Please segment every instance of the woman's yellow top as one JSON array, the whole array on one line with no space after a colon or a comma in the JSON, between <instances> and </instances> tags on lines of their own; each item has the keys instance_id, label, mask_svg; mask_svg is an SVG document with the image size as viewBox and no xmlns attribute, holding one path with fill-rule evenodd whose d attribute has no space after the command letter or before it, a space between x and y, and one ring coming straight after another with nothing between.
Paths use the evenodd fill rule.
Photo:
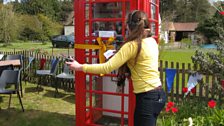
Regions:
<instances>
[{"instance_id":1,"label":"woman's yellow top","mask_svg":"<svg viewBox=\"0 0 224 126\"><path fill-rule=\"evenodd\" d=\"M158 68L158 54L159 56L158 45L153 37L149 37L151 38L146 38L142 40L142 48L137 60L136 65L135 63L135 59L137 52L137 42L134 41L128 42L122 46L118 52L111 58L106 62L101 64L84 64L83 67L83 72L93 73L98 74L105 74L117 69L125 63L127 62L127 66L129 67L131 74L131 78L133 82L134 92L135 93L140 93L148 91L153 89L161 85Z\"/></svg>"}]
</instances>

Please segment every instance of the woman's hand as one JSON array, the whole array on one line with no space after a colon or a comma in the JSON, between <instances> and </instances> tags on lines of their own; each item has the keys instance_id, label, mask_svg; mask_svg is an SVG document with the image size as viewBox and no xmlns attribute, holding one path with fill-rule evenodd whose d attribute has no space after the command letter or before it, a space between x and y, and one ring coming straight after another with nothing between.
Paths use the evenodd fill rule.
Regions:
<instances>
[{"instance_id":1,"label":"woman's hand","mask_svg":"<svg viewBox=\"0 0 224 126\"><path fill-rule=\"evenodd\" d=\"M69 65L70 69L76 71L82 71L83 69L83 65L79 63L75 60L74 61L74 58L72 62L66 62L67 65Z\"/></svg>"}]
</instances>

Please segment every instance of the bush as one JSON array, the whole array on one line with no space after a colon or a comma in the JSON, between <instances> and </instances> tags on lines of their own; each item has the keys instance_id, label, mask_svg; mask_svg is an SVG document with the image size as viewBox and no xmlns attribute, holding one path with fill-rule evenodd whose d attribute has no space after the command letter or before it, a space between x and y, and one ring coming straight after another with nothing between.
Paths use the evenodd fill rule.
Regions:
<instances>
[{"instance_id":1,"label":"bush","mask_svg":"<svg viewBox=\"0 0 224 126\"><path fill-rule=\"evenodd\" d=\"M48 37L52 37L50 36L61 34L63 30L63 26L58 23L53 21L49 18L43 15L43 14L39 14L37 15L40 22L42 22L42 30L44 34Z\"/></svg>"},{"instance_id":2,"label":"bush","mask_svg":"<svg viewBox=\"0 0 224 126\"><path fill-rule=\"evenodd\" d=\"M37 15L39 16L23 15L20 16L20 21L23 22L21 26L21 30L20 34L19 39L26 41L26 40L39 41L44 42L49 40L50 36L54 35L59 34L61 33L63 26L58 23L54 22L45 16L41 14Z\"/></svg>"},{"instance_id":3,"label":"bush","mask_svg":"<svg viewBox=\"0 0 224 126\"><path fill-rule=\"evenodd\" d=\"M181 46L183 46L183 44L187 46L187 48L191 48L192 41L190 40L192 39L187 38L183 38L181 41Z\"/></svg>"},{"instance_id":4,"label":"bush","mask_svg":"<svg viewBox=\"0 0 224 126\"><path fill-rule=\"evenodd\" d=\"M222 80L224 80L224 42L224 37L222 38L221 36L221 38L216 40L215 43L217 46L217 51L207 52L205 52L198 50L194 53L196 54L192 56L192 61L195 67L197 66L201 69L200 70L199 72L208 74L216 76L215 77L213 84L213 87L208 91L212 92L215 97L219 97L219 96L223 95L223 91L221 83ZM204 84L204 86L207 86L207 84Z\"/></svg>"},{"instance_id":5,"label":"bush","mask_svg":"<svg viewBox=\"0 0 224 126\"><path fill-rule=\"evenodd\" d=\"M18 30L18 24L19 26L17 19L17 15L13 12L13 8L12 6L7 4L8 5L4 5L0 4L0 25L1 23L0 28L0 41L4 42L6 44L4 45L9 45L12 40L15 40L19 33Z\"/></svg>"}]
</instances>

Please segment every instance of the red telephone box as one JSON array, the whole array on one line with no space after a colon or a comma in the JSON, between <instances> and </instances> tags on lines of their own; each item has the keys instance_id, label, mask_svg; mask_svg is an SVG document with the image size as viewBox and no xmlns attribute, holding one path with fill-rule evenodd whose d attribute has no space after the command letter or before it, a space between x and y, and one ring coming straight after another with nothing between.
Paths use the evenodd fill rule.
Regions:
<instances>
[{"instance_id":1,"label":"red telephone box","mask_svg":"<svg viewBox=\"0 0 224 126\"><path fill-rule=\"evenodd\" d=\"M108 41L108 35L112 35L115 39L113 44L114 46L118 45L124 40L126 31L125 20L127 14L131 11L136 9L145 11L148 14L152 33L154 37L158 40L159 28L159 0L75 0L74 10L75 10L75 59L81 63L88 63L90 64L99 62L99 50L91 48L87 48L89 47L97 45L97 38L101 37L103 42ZM127 81L122 93L116 93L116 77L115 72L108 74L102 76L98 75L80 72L76 72L75 75L76 117L76 126L103 126L108 125L133 126L133 118L135 103L135 97L132 91L133 90L131 80ZM84 47L82 48L77 48L77 45ZM88 47L85 45L89 45Z\"/></svg>"}]
</instances>

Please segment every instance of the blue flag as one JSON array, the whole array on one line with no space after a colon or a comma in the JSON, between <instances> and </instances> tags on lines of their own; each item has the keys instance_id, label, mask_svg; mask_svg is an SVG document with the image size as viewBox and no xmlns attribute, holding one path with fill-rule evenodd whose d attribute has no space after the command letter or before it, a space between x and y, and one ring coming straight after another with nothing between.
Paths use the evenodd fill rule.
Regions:
<instances>
[{"instance_id":1,"label":"blue flag","mask_svg":"<svg viewBox=\"0 0 224 126\"><path fill-rule=\"evenodd\" d=\"M172 88L174 80L176 73L176 69L168 69L168 67L165 71L166 75L166 79L168 92L170 92Z\"/></svg>"}]
</instances>

